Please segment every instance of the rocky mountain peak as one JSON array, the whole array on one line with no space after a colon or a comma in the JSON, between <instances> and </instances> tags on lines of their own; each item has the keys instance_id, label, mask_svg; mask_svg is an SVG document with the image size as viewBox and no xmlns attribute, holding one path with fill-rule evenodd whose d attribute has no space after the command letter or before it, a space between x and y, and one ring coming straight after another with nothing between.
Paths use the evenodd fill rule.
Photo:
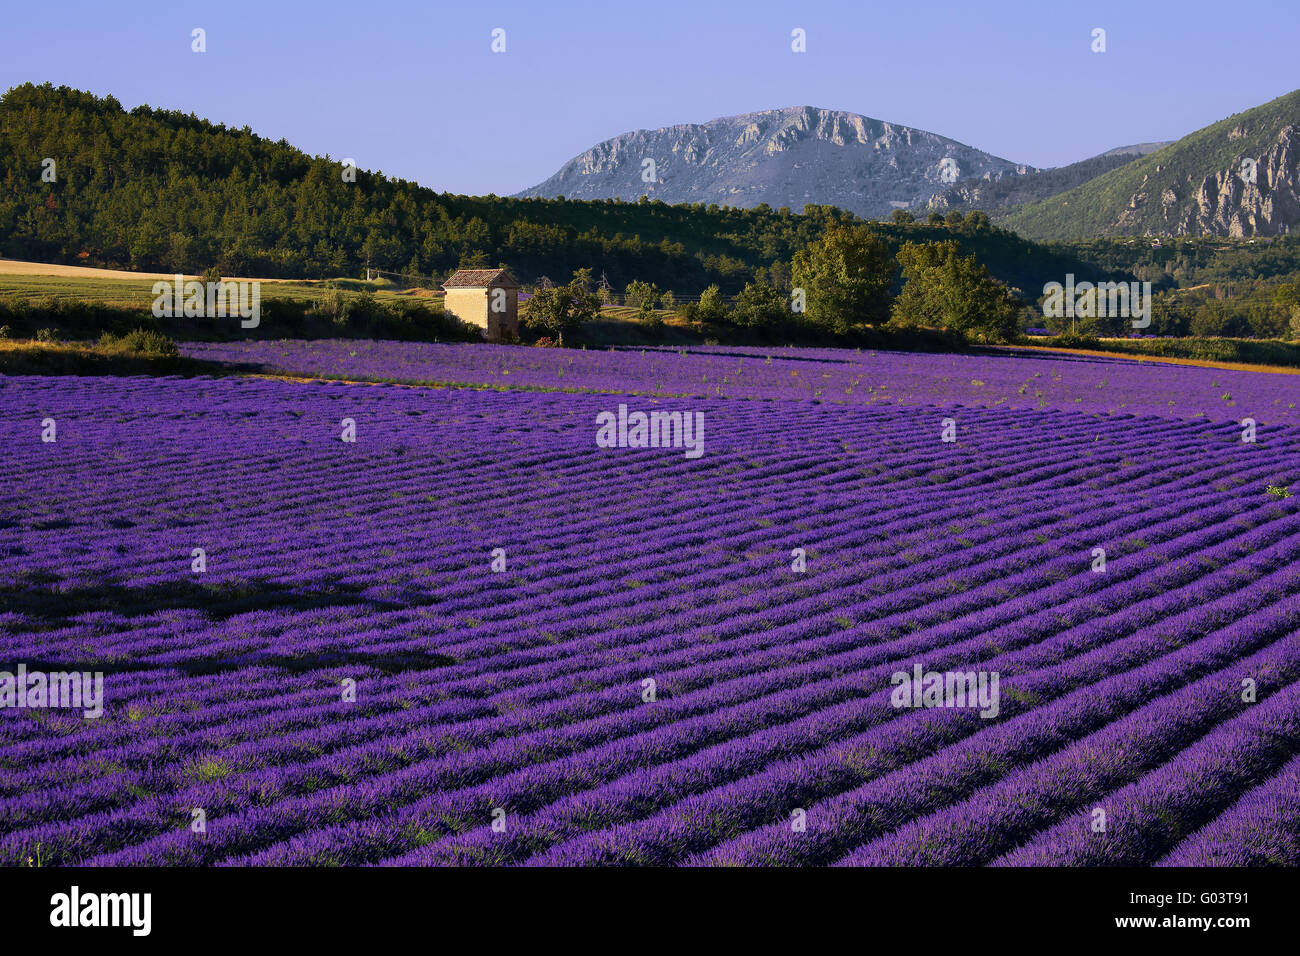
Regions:
<instances>
[{"instance_id":1,"label":"rocky mountain peak","mask_svg":"<svg viewBox=\"0 0 1300 956\"><path fill-rule=\"evenodd\" d=\"M922 202L960 178L998 179L1026 168L936 134L852 113L809 106L797 106L724 117L701 124L688 124L625 133L594 146L565 164L555 175L518 195L583 199L618 198L631 201L643 196L671 203L698 202L750 207L763 203L800 212L807 203L836 205L868 218L886 218L892 210Z\"/></svg>"}]
</instances>

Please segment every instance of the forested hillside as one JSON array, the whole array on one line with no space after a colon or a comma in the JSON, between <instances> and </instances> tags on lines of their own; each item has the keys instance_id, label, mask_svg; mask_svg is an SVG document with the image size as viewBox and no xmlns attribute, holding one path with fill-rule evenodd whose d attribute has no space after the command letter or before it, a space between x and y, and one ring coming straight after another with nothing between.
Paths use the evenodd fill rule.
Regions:
<instances>
[{"instance_id":1,"label":"forested hillside","mask_svg":"<svg viewBox=\"0 0 1300 956\"><path fill-rule=\"evenodd\" d=\"M730 295L758 274L780 286L788 283L788 262L832 225L863 221L832 207L809 206L802 216L762 206L749 210L698 204L670 206L661 202L575 201L450 195L360 169L347 183L340 161L307 155L287 144L180 113L140 107L127 111L114 99L62 87L24 85L8 91L0 101L0 162L5 170L0 199L0 253L8 257L196 274L214 266L227 275L291 277L356 276L367 265L436 282L458 267L506 263L527 283L544 275L562 282L577 268L590 267L619 289L636 278L690 296L715 283ZM1087 268L1064 251L1046 249L989 226L987 217L977 214L941 222L876 224L886 242L956 240L996 276L1033 299L1045 280ZM46 157L54 161L54 182L43 180Z\"/></svg>"},{"instance_id":2,"label":"forested hillside","mask_svg":"<svg viewBox=\"0 0 1300 956\"><path fill-rule=\"evenodd\" d=\"M1144 148L1150 149L1158 144L1148 144L1144 147L1131 147L1106 153L1062 167L1039 170L1022 175L1009 175L995 179L975 178L963 179L919 206L924 209L955 210L981 209L993 215L1010 210L1025 203L1042 200L1077 187L1111 170L1132 162L1145 153L1137 152Z\"/></svg>"}]
</instances>

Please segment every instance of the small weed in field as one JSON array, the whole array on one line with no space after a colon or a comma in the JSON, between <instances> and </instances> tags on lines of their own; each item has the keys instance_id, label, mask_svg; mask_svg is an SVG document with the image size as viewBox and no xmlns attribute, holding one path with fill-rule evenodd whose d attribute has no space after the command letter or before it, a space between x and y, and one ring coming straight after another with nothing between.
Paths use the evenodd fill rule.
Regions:
<instances>
[{"instance_id":1,"label":"small weed in field","mask_svg":"<svg viewBox=\"0 0 1300 956\"><path fill-rule=\"evenodd\" d=\"M213 782L229 775L233 771L226 763L218 758L208 758L193 765L192 772L198 779L204 782Z\"/></svg>"},{"instance_id":2,"label":"small weed in field","mask_svg":"<svg viewBox=\"0 0 1300 956\"><path fill-rule=\"evenodd\" d=\"M1269 495L1279 498L1287 498L1292 496L1288 486L1269 484L1266 490Z\"/></svg>"}]
</instances>

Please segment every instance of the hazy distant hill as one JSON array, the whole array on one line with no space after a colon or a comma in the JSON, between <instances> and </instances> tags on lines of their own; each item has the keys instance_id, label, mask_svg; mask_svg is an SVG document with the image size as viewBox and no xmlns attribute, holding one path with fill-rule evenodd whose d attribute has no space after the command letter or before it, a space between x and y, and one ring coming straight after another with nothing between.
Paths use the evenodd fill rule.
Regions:
<instances>
[{"instance_id":1,"label":"hazy distant hill","mask_svg":"<svg viewBox=\"0 0 1300 956\"><path fill-rule=\"evenodd\" d=\"M1030 202L1042 200L1077 187L1103 174L1166 146L1168 142L1137 144L1121 147L1063 167L1029 171L1023 175L1009 175L994 179L976 179L962 180L921 204L915 212L981 209L991 214Z\"/></svg>"},{"instance_id":2,"label":"hazy distant hill","mask_svg":"<svg viewBox=\"0 0 1300 956\"><path fill-rule=\"evenodd\" d=\"M956 178L994 179L1030 170L936 134L851 113L808 107L793 107L720 118L707 122L625 133L597 145L566 163L557 173L519 196L634 200L643 195L670 203L703 203L752 208L764 203L798 212L807 204L833 205L867 218L885 218L894 210L924 202ZM653 161L653 182L642 179Z\"/></svg>"},{"instance_id":3,"label":"hazy distant hill","mask_svg":"<svg viewBox=\"0 0 1300 956\"><path fill-rule=\"evenodd\" d=\"M1023 235L1037 239L1076 239L1113 235L1211 235L1228 236L1274 235L1300 229L1300 89L1202 129L1068 191L1017 209L1000 221Z\"/></svg>"}]
</instances>

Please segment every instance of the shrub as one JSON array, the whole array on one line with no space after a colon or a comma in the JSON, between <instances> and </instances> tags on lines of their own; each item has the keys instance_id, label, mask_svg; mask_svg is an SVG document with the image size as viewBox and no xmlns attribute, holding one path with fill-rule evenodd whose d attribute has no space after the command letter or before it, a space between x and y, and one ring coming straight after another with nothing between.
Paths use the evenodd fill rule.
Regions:
<instances>
[{"instance_id":1,"label":"shrub","mask_svg":"<svg viewBox=\"0 0 1300 956\"><path fill-rule=\"evenodd\" d=\"M346 320L346 297L338 289L331 289L319 299L317 305L317 310L336 322L341 319Z\"/></svg>"},{"instance_id":2,"label":"shrub","mask_svg":"<svg viewBox=\"0 0 1300 956\"><path fill-rule=\"evenodd\" d=\"M173 358L178 356L178 350L173 340L158 332L138 328L123 335L117 335L107 332L103 333L97 343L97 349L102 352L113 354L122 354L145 355Z\"/></svg>"},{"instance_id":3,"label":"shrub","mask_svg":"<svg viewBox=\"0 0 1300 956\"><path fill-rule=\"evenodd\" d=\"M1051 344L1067 348L1074 348L1095 349L1101 344L1096 336L1084 333L1065 332L1056 336L1052 339Z\"/></svg>"}]
</instances>

